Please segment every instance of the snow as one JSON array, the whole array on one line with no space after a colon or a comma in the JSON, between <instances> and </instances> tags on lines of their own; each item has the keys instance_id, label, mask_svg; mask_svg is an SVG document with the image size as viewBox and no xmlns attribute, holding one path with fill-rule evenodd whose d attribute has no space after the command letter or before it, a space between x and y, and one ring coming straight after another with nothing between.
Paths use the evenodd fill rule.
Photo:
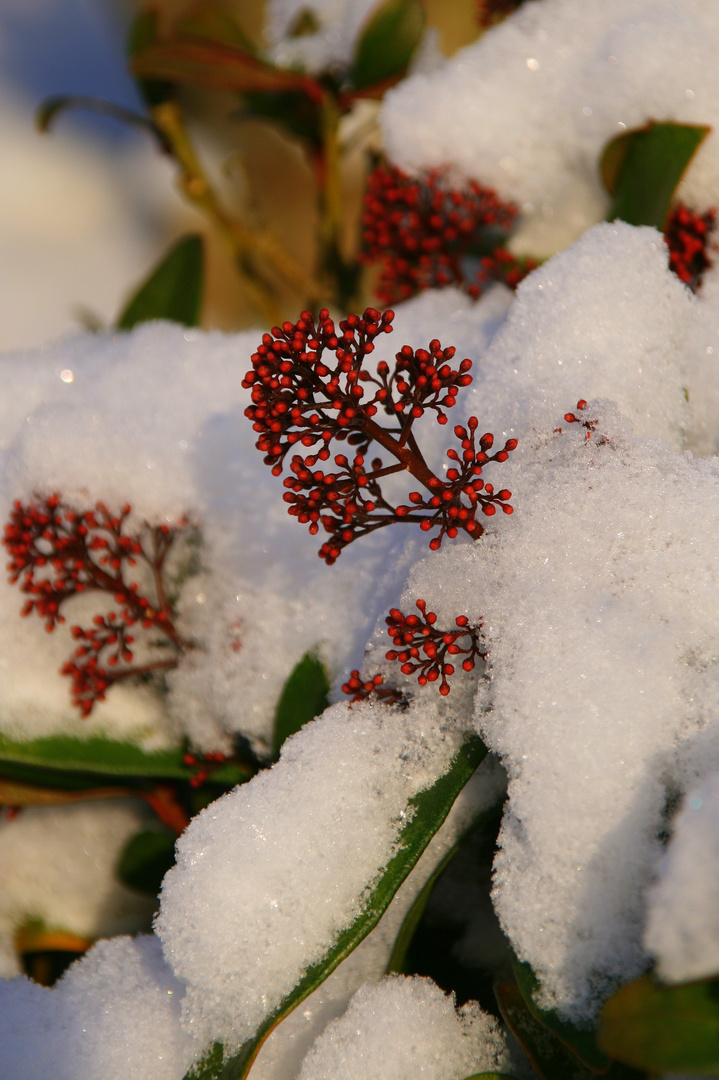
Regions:
<instances>
[{"instance_id":1,"label":"snow","mask_svg":"<svg viewBox=\"0 0 719 1080\"><path fill-rule=\"evenodd\" d=\"M266 13L267 22L266 33L271 44L269 53L275 63L284 67L300 66L313 74L335 68L347 68L351 62L359 35L365 21L378 4L378 0L312 0L308 3L303 0L269 0ZM308 15L314 19L317 27L296 37L293 33L299 19Z\"/></svg>"},{"instance_id":2,"label":"snow","mask_svg":"<svg viewBox=\"0 0 719 1080\"><path fill-rule=\"evenodd\" d=\"M659 866L659 877L649 892L647 924L644 941L647 952L657 960L657 972L663 980L679 982L714 976L719 969L719 809L719 774L713 772L702 782L688 791L674 820L668 849Z\"/></svg>"},{"instance_id":3,"label":"snow","mask_svg":"<svg viewBox=\"0 0 719 1080\"><path fill-rule=\"evenodd\" d=\"M451 996L447 996L428 978L406 978L395 976L361 987L353 997L345 1014L329 1024L303 1062L298 1080L412 1080L418 1073L430 1080L457 1080L481 1072L508 1071L508 1053L496 1020L482 1011L476 1003L471 1003L456 1011Z\"/></svg>"},{"instance_id":4,"label":"snow","mask_svg":"<svg viewBox=\"0 0 719 1080\"><path fill-rule=\"evenodd\" d=\"M156 1080L181 1080L197 1052L191 1036L180 1029L179 1018L182 988L163 962L158 941L151 936L135 938L121 937L99 942L67 971L53 989L43 988L22 976L0 984L0 1042L3 1048L0 1067L1 1080L31 1080L51 1076L56 1080Z\"/></svg>"},{"instance_id":5,"label":"snow","mask_svg":"<svg viewBox=\"0 0 719 1080\"><path fill-rule=\"evenodd\" d=\"M702 210L715 203L719 168L719 75L714 61L719 42L719 13L713 0L588 0L579 6L571 0L527 0L515 14L454 55L434 73L413 75L387 94L380 117L387 151L392 162L411 172L446 166L459 178L472 178L518 203L524 217L513 246L518 251L547 256L566 246L607 213L608 197L599 180L598 163L603 147L612 137L656 119L714 126L687 172L680 197Z\"/></svg>"},{"instance_id":6,"label":"snow","mask_svg":"<svg viewBox=\"0 0 719 1080\"><path fill-rule=\"evenodd\" d=\"M644 971L649 961L642 947L644 899L661 852L660 834L666 802L719 765L717 586L719 566L715 540L719 526L719 469L716 458L692 458L680 449L699 427L690 410L704 376L693 317L716 326L715 292L697 301L671 281L656 232L619 225L600 225L528 278L480 364L481 375L468 405L495 434L518 436L520 447L500 470L516 511L510 520L491 521L482 543L451 546L413 567L400 607L408 612L418 596L450 627L458 613L481 625L489 645L489 683L481 683L476 705L477 729L509 770L509 798L495 868L494 906L517 954L533 965L542 983L542 1001L578 1023L589 1021L609 988ZM364 670L385 669L386 632L378 627ZM573 409L591 422L593 430L563 419ZM581 412L576 399L600 394Z\"/></svg>"},{"instance_id":7,"label":"snow","mask_svg":"<svg viewBox=\"0 0 719 1080\"><path fill-rule=\"evenodd\" d=\"M128 840L139 831L158 827L153 814L138 800L127 798L109 798L58 806L22 808L16 818L0 820L0 940L7 944L8 961L0 970L6 976L17 973L17 962L11 950L15 932L29 924L40 923L44 928L91 939L127 932L144 923L148 926L155 903L124 887L115 876L116 864Z\"/></svg>"},{"instance_id":8,"label":"snow","mask_svg":"<svg viewBox=\"0 0 719 1080\"><path fill-rule=\"evenodd\" d=\"M254 1080L281 1080L298 1074L303 1058L317 1036L329 1022L344 1012L352 995L360 985L380 979L387 969L395 942L404 918L434 869L456 842L479 816L497 804L504 794L507 778L493 757L487 757L459 795L444 823L435 835L415 867L400 888L376 927L315 991L275 1029L264 1044L253 1067Z\"/></svg>"},{"instance_id":9,"label":"snow","mask_svg":"<svg viewBox=\"0 0 719 1080\"><path fill-rule=\"evenodd\" d=\"M113 508L131 502L134 522L172 522L188 511L201 530L200 573L186 580L178 601L184 634L199 644L168 677L169 694L162 700L147 687L117 685L85 721L71 707L67 681L57 673L73 647L67 627L47 636L39 619L18 619L22 599L17 588L0 579L0 731L24 740L60 731L82 737L99 733L135 741L149 748L171 745L186 733L200 750L228 749L231 733L239 731L265 750L270 743L274 710L286 677L305 652L318 647L336 685L361 661L363 646L377 618L396 600L399 584L423 544L407 529L389 530L346 552L337 566L329 569L317 557L319 542L287 515L280 481L270 475L254 445L256 436L242 412L250 399L241 384L261 331L224 335L150 322L127 334L76 334L34 352L10 353L0 358L0 378L5 391L0 407L0 512L6 520L13 500L30 498L34 492L59 491L67 501L84 508L101 499ZM485 348L512 300L509 291L497 288L474 306L454 290L424 296L398 308L395 333L385 338L375 356L391 359L405 341L419 347L440 334L474 357ZM72 601L68 624L96 614L98 602Z\"/></svg>"},{"instance_id":10,"label":"snow","mask_svg":"<svg viewBox=\"0 0 719 1080\"><path fill-rule=\"evenodd\" d=\"M433 701L403 711L364 703L335 705L284 744L279 764L215 802L192 821L177 844L177 862L164 879L156 928L173 972L188 985L183 1007L184 1022L203 1040L217 1039L235 1051L276 1008L310 966L322 958L342 931L362 912L370 888L396 851L409 799L432 784L445 771L457 751L461 734L451 715Z\"/></svg>"}]
</instances>

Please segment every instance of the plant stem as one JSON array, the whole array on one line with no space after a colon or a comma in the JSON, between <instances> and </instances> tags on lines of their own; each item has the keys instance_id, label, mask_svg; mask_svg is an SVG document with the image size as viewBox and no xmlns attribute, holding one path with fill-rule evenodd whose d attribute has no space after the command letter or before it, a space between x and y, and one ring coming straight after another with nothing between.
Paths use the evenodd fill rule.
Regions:
<instances>
[{"instance_id":1,"label":"plant stem","mask_svg":"<svg viewBox=\"0 0 719 1080\"><path fill-rule=\"evenodd\" d=\"M243 277L247 290L255 304L263 310L273 322L280 320L272 285L264 280L263 270L267 268L304 296L318 291L318 286L273 237L266 232L249 229L227 211L207 175L190 137L180 106L174 101L165 101L152 109L153 121L165 140L180 170L178 182L181 191L190 202L213 223Z\"/></svg>"}]
</instances>

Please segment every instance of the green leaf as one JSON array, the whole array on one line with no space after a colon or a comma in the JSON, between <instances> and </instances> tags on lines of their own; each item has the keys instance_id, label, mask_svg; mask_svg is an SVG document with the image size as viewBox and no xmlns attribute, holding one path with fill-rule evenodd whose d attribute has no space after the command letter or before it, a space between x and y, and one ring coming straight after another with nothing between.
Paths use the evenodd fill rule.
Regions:
<instances>
[{"instance_id":1,"label":"green leaf","mask_svg":"<svg viewBox=\"0 0 719 1080\"><path fill-rule=\"evenodd\" d=\"M355 91L362 91L398 78L405 72L423 35L425 23L424 7L420 0L386 0L373 9L365 23L357 43L349 81Z\"/></svg>"},{"instance_id":2,"label":"green leaf","mask_svg":"<svg viewBox=\"0 0 719 1080\"><path fill-rule=\"evenodd\" d=\"M116 866L116 876L127 886L147 896L154 897L158 896L163 877L175 861L175 840L170 834L149 830L144 830L130 837L121 853Z\"/></svg>"},{"instance_id":3,"label":"green leaf","mask_svg":"<svg viewBox=\"0 0 719 1080\"><path fill-rule=\"evenodd\" d=\"M600 1073L606 1072L610 1064L610 1058L597 1047L594 1032L578 1029L568 1022L561 1020L555 1010L542 1009L536 1004L535 993L539 988L539 984L530 965L513 958L513 967L516 981L525 1003L534 1017L557 1036L566 1047L580 1058L590 1070Z\"/></svg>"},{"instance_id":4,"label":"green leaf","mask_svg":"<svg viewBox=\"0 0 719 1080\"><path fill-rule=\"evenodd\" d=\"M273 734L273 751L276 759L285 740L298 731L307 723L322 713L328 706L329 683L325 669L316 652L310 651L303 656L291 673L285 684L276 709Z\"/></svg>"},{"instance_id":5,"label":"green leaf","mask_svg":"<svg viewBox=\"0 0 719 1080\"><path fill-rule=\"evenodd\" d=\"M589 1070L580 1059L535 1016L526 1004L519 987L516 983L503 983L495 986L495 995L503 1018L527 1055L540 1080L596 1080L597 1072ZM608 1080L637 1080L643 1075L613 1061L601 1074Z\"/></svg>"},{"instance_id":6,"label":"green leaf","mask_svg":"<svg viewBox=\"0 0 719 1080\"><path fill-rule=\"evenodd\" d=\"M173 82L242 93L290 90L301 91L315 101L323 101L326 92L320 82L310 76L286 69L277 68L245 49L210 40L193 40L177 36L140 49L132 58L131 67L135 74L144 78L163 79Z\"/></svg>"},{"instance_id":7,"label":"green leaf","mask_svg":"<svg viewBox=\"0 0 719 1080\"><path fill-rule=\"evenodd\" d=\"M394 944L392 953L386 969L386 974L405 974L405 964L408 951L416 930L425 911L431 893L438 879L454 857L459 849L461 840L451 847L435 868L405 916Z\"/></svg>"},{"instance_id":8,"label":"green leaf","mask_svg":"<svg viewBox=\"0 0 719 1080\"><path fill-rule=\"evenodd\" d=\"M203 1059L195 1064L186 1075L185 1080L215 1080L219 1077L222 1070L224 1058L223 1047L221 1043L215 1043L203 1058Z\"/></svg>"},{"instance_id":9,"label":"green leaf","mask_svg":"<svg viewBox=\"0 0 719 1080\"><path fill-rule=\"evenodd\" d=\"M127 330L142 322L155 319L166 319L187 326L197 326L202 298L204 271L203 239L197 235L189 235L177 241L151 272L127 304L118 319L117 329Z\"/></svg>"},{"instance_id":10,"label":"green leaf","mask_svg":"<svg viewBox=\"0 0 719 1080\"><path fill-rule=\"evenodd\" d=\"M80 739L67 735L55 735L25 742L15 742L0 734L0 775L62 787L75 786L76 781L70 782L70 775L75 774L83 783L87 777L146 778L190 780L197 768L183 764L183 747L157 752L145 752L137 745L96 736L86 739ZM235 784L248 779L248 773L237 764L227 764L213 771L212 780L220 784Z\"/></svg>"},{"instance_id":11,"label":"green leaf","mask_svg":"<svg viewBox=\"0 0 719 1080\"><path fill-rule=\"evenodd\" d=\"M325 957L307 970L297 985L260 1027L253 1038L245 1043L237 1055L231 1058L220 1068L209 1069L209 1055L198 1067L206 1070L199 1073L203 1080L245 1080L261 1046L273 1029L328 977L376 926L402 883L414 867L432 838L446 818L457 797L488 752L478 736L470 736L444 775L429 788L410 800L411 815L401 834L400 846L374 886L360 915L340 935ZM210 1053L217 1062L217 1045Z\"/></svg>"},{"instance_id":12,"label":"green leaf","mask_svg":"<svg viewBox=\"0 0 719 1080\"><path fill-rule=\"evenodd\" d=\"M485 1072L480 1074L474 1074L471 1076L466 1078L466 1080L517 1080L508 1074L491 1072Z\"/></svg>"},{"instance_id":13,"label":"green leaf","mask_svg":"<svg viewBox=\"0 0 719 1080\"><path fill-rule=\"evenodd\" d=\"M438 863L407 913L401 926L386 970L387 974L409 974L406 963L408 951L425 910L432 891L440 876L470 837L485 829L495 823L497 827L491 830L492 839L490 861L493 861L493 857L497 830L501 817L504 795L498 802L483 812L475 819Z\"/></svg>"},{"instance_id":14,"label":"green leaf","mask_svg":"<svg viewBox=\"0 0 719 1080\"><path fill-rule=\"evenodd\" d=\"M651 225L663 231L665 223L676 188L698 147L711 130L709 126L650 122L643 128L625 132L609 142L603 152L600 162L600 173L605 186L614 199L606 220L612 221L618 218L633 225Z\"/></svg>"},{"instance_id":15,"label":"green leaf","mask_svg":"<svg viewBox=\"0 0 719 1080\"><path fill-rule=\"evenodd\" d=\"M132 70L132 62L137 54L143 50L154 45L158 39L158 14L154 8L148 8L138 12L131 24L126 43L126 52ZM149 78L138 78L136 82L141 96L148 107L153 108L162 104L171 98L173 93L172 87L168 81Z\"/></svg>"},{"instance_id":16,"label":"green leaf","mask_svg":"<svg viewBox=\"0 0 719 1080\"><path fill-rule=\"evenodd\" d=\"M247 93L243 95L242 107L239 117L264 120L277 125L296 138L307 141L315 148L321 145L322 135L321 111L315 101L295 90L286 91Z\"/></svg>"},{"instance_id":17,"label":"green leaf","mask_svg":"<svg viewBox=\"0 0 719 1080\"><path fill-rule=\"evenodd\" d=\"M660 984L651 976L645 976L621 988L604 1005L598 1033L598 1042L605 1051L630 1064L653 1073L684 1073L715 1076L719 1075L719 978L669 986Z\"/></svg>"}]
</instances>

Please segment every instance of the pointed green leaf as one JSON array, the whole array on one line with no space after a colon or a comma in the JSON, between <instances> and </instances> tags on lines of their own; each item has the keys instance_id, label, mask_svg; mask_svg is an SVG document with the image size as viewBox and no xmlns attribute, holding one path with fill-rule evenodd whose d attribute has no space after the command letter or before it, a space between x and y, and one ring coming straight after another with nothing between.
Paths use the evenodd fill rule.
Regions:
<instances>
[{"instance_id":1,"label":"pointed green leaf","mask_svg":"<svg viewBox=\"0 0 719 1080\"><path fill-rule=\"evenodd\" d=\"M238 1053L223 1065L210 1067L210 1061L218 1061L217 1045L196 1068L196 1074L204 1080L245 1080L261 1046L273 1029L328 977L376 926L402 883L414 867L432 838L446 818L460 792L486 755L486 748L477 736L470 736L454 759L448 771L429 788L410 801L411 813L402 831L399 850L391 860L370 892L361 914L340 935L323 960L310 967L293 990L259 1028L254 1038L245 1043ZM191 1080L195 1074L189 1073L186 1080Z\"/></svg>"},{"instance_id":2,"label":"pointed green leaf","mask_svg":"<svg viewBox=\"0 0 719 1080\"><path fill-rule=\"evenodd\" d=\"M653 1073L676 1073L719 1076L719 978L670 986L660 984L652 976L645 976L623 987L606 1002L601 1018L597 1041L606 1052L630 1064Z\"/></svg>"},{"instance_id":3,"label":"pointed green leaf","mask_svg":"<svg viewBox=\"0 0 719 1080\"><path fill-rule=\"evenodd\" d=\"M116 868L116 876L127 886L145 895L152 897L158 896L161 884L165 874L175 862L175 840L170 834L149 830L144 830L130 837L120 855Z\"/></svg>"},{"instance_id":4,"label":"pointed green leaf","mask_svg":"<svg viewBox=\"0 0 719 1080\"><path fill-rule=\"evenodd\" d=\"M159 30L158 13L154 8L150 7L139 11L131 24L127 39L126 50L128 59L131 63L135 56L141 51L157 43ZM158 106L172 97L172 87L168 81L149 78L140 78L136 80L139 91L146 105L151 108Z\"/></svg>"},{"instance_id":5,"label":"pointed green leaf","mask_svg":"<svg viewBox=\"0 0 719 1080\"><path fill-rule=\"evenodd\" d=\"M193 40L177 36L140 49L132 58L131 67L135 74L144 78L163 79L176 83L200 86L242 93L253 92L291 90L302 91L315 101L321 101L326 94L322 85L312 77L286 69L277 68L245 49L210 40Z\"/></svg>"},{"instance_id":6,"label":"pointed green leaf","mask_svg":"<svg viewBox=\"0 0 719 1080\"><path fill-rule=\"evenodd\" d=\"M422 37L425 25L425 13L421 0L385 0L371 11L360 34L356 47L350 78L354 90L361 91L400 77L405 72Z\"/></svg>"},{"instance_id":7,"label":"pointed green leaf","mask_svg":"<svg viewBox=\"0 0 719 1080\"><path fill-rule=\"evenodd\" d=\"M222 1071L224 1059L223 1048L221 1043L215 1043L202 1059L193 1066L186 1075L185 1080L217 1080Z\"/></svg>"},{"instance_id":8,"label":"pointed green leaf","mask_svg":"<svg viewBox=\"0 0 719 1080\"><path fill-rule=\"evenodd\" d=\"M576 1028L568 1022L561 1020L555 1010L542 1009L536 1004L535 995L539 988L539 984L530 965L513 958L513 967L516 981L525 1003L535 1018L554 1033L567 1048L578 1056L590 1070L600 1073L606 1072L610 1064L610 1058L597 1048L594 1032Z\"/></svg>"},{"instance_id":9,"label":"pointed green leaf","mask_svg":"<svg viewBox=\"0 0 719 1080\"><path fill-rule=\"evenodd\" d=\"M287 91L248 93L243 95L242 106L239 116L243 118L261 119L282 127L285 133L308 142L314 147L319 147L322 140L322 131L321 112L316 102L303 93L293 90Z\"/></svg>"},{"instance_id":10,"label":"pointed green leaf","mask_svg":"<svg viewBox=\"0 0 719 1080\"><path fill-rule=\"evenodd\" d=\"M517 983L503 983L495 986L495 995L503 1018L523 1048L540 1080L597 1080L597 1072L589 1070L577 1056L530 1012ZM617 1062L613 1062L602 1074L608 1080L640 1080L641 1074Z\"/></svg>"},{"instance_id":11,"label":"pointed green leaf","mask_svg":"<svg viewBox=\"0 0 719 1080\"><path fill-rule=\"evenodd\" d=\"M614 199L606 220L612 221L618 218L633 225L651 225L663 231L666 219L677 186L697 149L711 129L707 126L682 124L669 122L661 123L650 122L643 128L625 132L609 142L603 152L600 164L600 173L605 186Z\"/></svg>"},{"instance_id":12,"label":"pointed green leaf","mask_svg":"<svg viewBox=\"0 0 719 1080\"><path fill-rule=\"evenodd\" d=\"M189 235L177 241L151 272L127 304L117 321L117 329L127 330L142 322L155 319L165 319L189 326L195 326L198 322L202 297L204 270L203 242L201 236Z\"/></svg>"},{"instance_id":13,"label":"pointed green leaf","mask_svg":"<svg viewBox=\"0 0 719 1080\"><path fill-rule=\"evenodd\" d=\"M438 863L408 911L401 926L386 970L387 974L407 974L406 961L407 953L425 910L432 891L439 878L465 842L473 835L496 823L497 828L492 828L492 852L494 848L494 841L501 816L501 811L504 795L497 803L485 810L475 819Z\"/></svg>"},{"instance_id":14,"label":"pointed green leaf","mask_svg":"<svg viewBox=\"0 0 719 1080\"><path fill-rule=\"evenodd\" d=\"M386 974L405 974L405 964L408 950L426 907L433 889L438 879L459 850L460 840L448 850L448 851L438 863L422 889L413 902L403 921L393 947L392 953L386 969Z\"/></svg>"},{"instance_id":15,"label":"pointed green leaf","mask_svg":"<svg viewBox=\"0 0 719 1080\"><path fill-rule=\"evenodd\" d=\"M118 741L98 736L82 739L67 735L49 736L25 742L15 742L0 734L0 775L30 782L37 782L56 787L75 787L77 782L70 777L120 777L188 780L196 773L196 767L186 765L183 760L183 748L179 747L164 751L146 752L135 744ZM230 763L212 772L213 781L223 785L239 783L249 778L249 772L236 763Z\"/></svg>"},{"instance_id":16,"label":"pointed green leaf","mask_svg":"<svg viewBox=\"0 0 719 1080\"><path fill-rule=\"evenodd\" d=\"M328 706L329 683L325 669L316 652L310 651L303 656L287 679L277 706L274 723L273 738L274 757L278 756L281 747L287 738L298 731L307 723L322 713Z\"/></svg>"}]
</instances>

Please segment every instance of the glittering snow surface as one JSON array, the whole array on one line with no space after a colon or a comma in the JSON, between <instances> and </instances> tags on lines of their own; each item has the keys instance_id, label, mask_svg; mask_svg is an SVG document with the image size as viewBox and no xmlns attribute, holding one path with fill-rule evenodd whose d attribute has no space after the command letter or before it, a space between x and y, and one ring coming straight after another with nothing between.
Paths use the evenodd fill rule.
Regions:
<instances>
[{"instance_id":1,"label":"glittering snow surface","mask_svg":"<svg viewBox=\"0 0 719 1080\"><path fill-rule=\"evenodd\" d=\"M183 584L178 602L182 632L199 644L168 677L169 695L162 701L146 687L116 685L86 721L70 705L69 681L57 672L74 647L68 627L97 613L97 599L71 601L67 626L48 636L40 618L19 619L23 599L17 588L0 577L0 731L20 739L64 731L82 737L98 732L132 739L150 747L171 743L185 734L202 750L227 749L228 733L239 731L262 746L271 743L274 710L285 680L306 650L318 646L333 679L340 683L361 660L364 644L375 622L396 598L401 578L424 544L406 529L387 530L348 550L336 566L328 569L317 556L320 541L286 514L281 481L271 476L254 445L256 436L243 413L250 396L240 385L261 335L258 331L235 335L196 332L164 324L148 324L126 335L72 337L34 353L9 354L0 359L0 377L6 390L0 405L0 512L5 520L14 499L58 491L73 507L92 507L100 498L112 508L131 502L135 521L172 522L188 511L201 528L200 570ZM437 335L475 358L486 347L510 300L510 293L500 289L475 308L467 308L459 293L431 294L403 307L394 334L385 336L375 355L390 360L402 343L424 346Z\"/></svg>"},{"instance_id":2,"label":"glittering snow surface","mask_svg":"<svg viewBox=\"0 0 719 1080\"><path fill-rule=\"evenodd\" d=\"M719 74L715 60L719 39L719 10L713 0L583 0L527 0L515 14L451 57L435 73L413 75L387 94L380 119L390 160L409 171L449 166L458 174L488 184L518 203L525 219L514 245L535 255L552 254L606 214L608 198L600 183L597 166L603 147L612 137L656 119L714 126L687 174L681 196L703 211L715 203L719 173Z\"/></svg>"},{"instance_id":3,"label":"glittering snow surface","mask_svg":"<svg viewBox=\"0 0 719 1080\"><path fill-rule=\"evenodd\" d=\"M298 1080L411 1080L419 1074L429 1080L461 1080L471 1074L482 1072L509 1071L509 1056L496 1020L481 1011L477 1003L470 1003L456 1012L453 1002L430 979L395 977L361 987L353 997L345 1014L328 1025L303 1062Z\"/></svg>"},{"instance_id":4,"label":"glittering snow surface","mask_svg":"<svg viewBox=\"0 0 719 1080\"><path fill-rule=\"evenodd\" d=\"M4 1050L0 1059L1 1080L37 1080L42 1076L58 1080L181 1080L198 1051L191 1036L182 1030L179 1021L183 988L164 963L157 938L147 936L134 939L123 937L97 943L83 958L71 966L53 989L44 988L22 976L0 984L0 1042Z\"/></svg>"},{"instance_id":5,"label":"glittering snow surface","mask_svg":"<svg viewBox=\"0 0 719 1080\"><path fill-rule=\"evenodd\" d=\"M369 887L395 852L409 799L444 773L458 748L457 723L428 704L407 710L387 709L371 704L337 705L284 744L279 764L216 802L194 819L177 845L177 864L164 879L157 928L169 963L188 988L183 1007L186 1023L206 1041L219 1036L225 1045L237 1049L288 994L308 967L322 958L341 930L362 911Z\"/></svg>"},{"instance_id":6,"label":"glittering snow surface","mask_svg":"<svg viewBox=\"0 0 719 1080\"><path fill-rule=\"evenodd\" d=\"M256 336L200 335L156 324L114 341L80 338L30 358L38 381L21 376L18 357L7 361L6 499L45 485L120 500L130 488L138 513L176 515L191 506L206 535L202 576L187 583L181 602L199 638L227 604L245 620L246 641L256 637L275 700L288 669L274 635L287 632L297 655L327 634L339 670L408 580L403 610L421 595L448 625L460 613L481 621L489 648L490 681L482 680L473 711L469 679L442 706L433 690L418 694L408 711L338 704L286 744L279 765L209 807L194 820L179 843L177 866L165 880L158 930L171 971L185 984L180 1023L196 1037L192 1055L216 1037L235 1047L249 1036L362 907L367 890L394 851L406 801L440 775L458 744L457 716L469 716L508 770L509 796L496 867L495 907L517 953L535 967L545 1000L573 1019L588 1020L608 987L641 971L662 946L643 946L649 887L658 870L666 806L719 769L718 710L719 469L714 458L687 455L684 446L716 447L719 427L702 400L716 383L708 344L719 327L716 288L695 299L668 272L661 237L653 230L606 224L595 228L524 281L514 301L500 288L475 305L456 292L430 293L404 306L377 359L434 336L480 361L476 382L456 408L457 420L476 412L483 429L521 440L515 455L496 470L513 493L514 516L491 520L481 544L458 543L432 555L411 533L348 551L331 571L316 560L314 542L284 515L278 489L253 450L238 384ZM292 1038L270 1041L258 1076L289 1077L323 1024L340 1014L356 986L377 979L391 933L373 935L308 1012L307 1027L295 1016ZM261 730L247 712L254 684L219 661L212 645L197 681L196 731ZM420 431L428 460L439 470L450 435L433 423ZM241 689L228 721L204 687L232 678ZM381 618L370 642L367 669L385 666L386 637ZM286 611L288 595L308 598L300 631ZM264 595L277 597L278 623L258 618ZM17 625L14 595L2 608L7 642ZM665 880L680 861L670 844ZM259 599L241 611L242 591ZM679 819L675 851L686 842ZM289 542L295 559L281 570ZM564 419L573 409L588 426ZM178 378L166 379L170 356ZM58 376L73 369L73 384Z\"/></svg>"}]
</instances>

